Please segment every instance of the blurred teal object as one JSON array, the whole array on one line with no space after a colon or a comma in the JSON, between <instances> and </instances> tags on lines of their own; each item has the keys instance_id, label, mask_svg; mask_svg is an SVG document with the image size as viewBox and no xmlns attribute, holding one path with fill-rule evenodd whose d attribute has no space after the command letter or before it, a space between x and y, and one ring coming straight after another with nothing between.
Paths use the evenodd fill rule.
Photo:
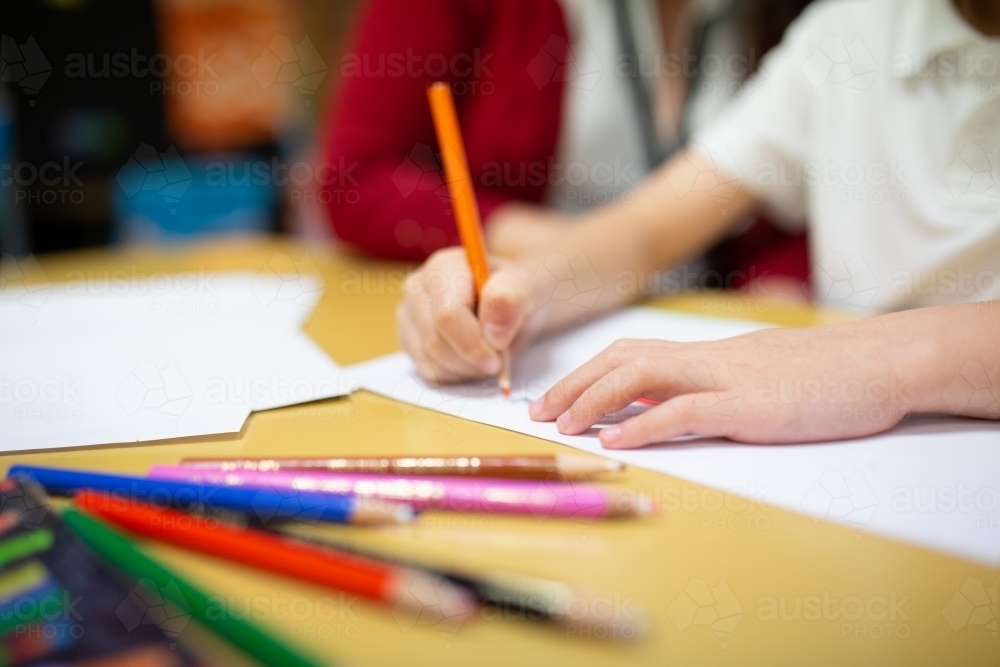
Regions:
<instances>
[{"instance_id":1,"label":"blurred teal object","mask_svg":"<svg viewBox=\"0 0 1000 667\"><path fill-rule=\"evenodd\" d=\"M113 239L123 243L181 242L203 236L265 233L274 230L275 214L279 191L270 175L269 163L259 156L241 155L182 157L172 146L161 154L151 145L143 144L132 155L110 185L115 216Z\"/></svg>"},{"instance_id":2,"label":"blurred teal object","mask_svg":"<svg viewBox=\"0 0 1000 667\"><path fill-rule=\"evenodd\" d=\"M4 165L9 165L12 161L12 145L14 132L13 115L4 96L0 91L0 159Z\"/></svg>"},{"instance_id":3,"label":"blurred teal object","mask_svg":"<svg viewBox=\"0 0 1000 667\"><path fill-rule=\"evenodd\" d=\"M0 172L0 205L0 251L13 254L22 254L28 251L22 213L18 204L14 199L16 190L8 180L12 177L11 173L15 166L14 138L15 134L15 116L5 89L0 85L0 164L2 168Z\"/></svg>"}]
</instances>

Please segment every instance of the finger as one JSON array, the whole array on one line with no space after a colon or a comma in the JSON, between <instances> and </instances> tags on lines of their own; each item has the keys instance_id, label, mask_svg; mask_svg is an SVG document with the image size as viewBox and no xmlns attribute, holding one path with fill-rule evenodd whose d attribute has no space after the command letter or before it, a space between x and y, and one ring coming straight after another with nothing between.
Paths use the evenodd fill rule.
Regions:
<instances>
[{"instance_id":1,"label":"finger","mask_svg":"<svg viewBox=\"0 0 1000 667\"><path fill-rule=\"evenodd\" d=\"M503 350L508 348L524 322L530 302L527 286L527 277L522 271L512 268L500 268L487 282L483 289L478 315L486 341L496 350Z\"/></svg>"},{"instance_id":2,"label":"finger","mask_svg":"<svg viewBox=\"0 0 1000 667\"><path fill-rule=\"evenodd\" d=\"M413 322L409 307L404 301L397 309L396 314L398 339L401 347L410 357L420 377L431 382L435 375L432 370L433 365L423 348L417 327Z\"/></svg>"},{"instance_id":3,"label":"finger","mask_svg":"<svg viewBox=\"0 0 1000 667\"><path fill-rule=\"evenodd\" d=\"M453 352L470 366L478 370L480 374L493 375L499 372L501 364L499 355L484 339L480 323L469 307L450 302L433 309L431 315L436 329L441 338L448 344Z\"/></svg>"},{"instance_id":4,"label":"finger","mask_svg":"<svg viewBox=\"0 0 1000 667\"><path fill-rule=\"evenodd\" d=\"M422 377L436 383L470 377L477 377L481 374L474 369L467 368L461 360L453 356L448 345L440 339L425 306L420 299L408 299L400 307L397 323L401 344L414 360Z\"/></svg>"},{"instance_id":5,"label":"finger","mask_svg":"<svg viewBox=\"0 0 1000 667\"><path fill-rule=\"evenodd\" d=\"M423 348L422 340L415 325L410 322L409 310L401 306L397 311L397 325L401 347L412 358L417 373L422 379L431 384L443 384L457 381L463 379L447 368L441 366L429 356Z\"/></svg>"},{"instance_id":6,"label":"finger","mask_svg":"<svg viewBox=\"0 0 1000 667\"><path fill-rule=\"evenodd\" d=\"M650 351L657 342L651 341L621 339L581 366L562 379L541 397L529 406L529 414L535 421L552 421L562 414L592 385L599 379L637 356Z\"/></svg>"},{"instance_id":7,"label":"finger","mask_svg":"<svg viewBox=\"0 0 1000 667\"><path fill-rule=\"evenodd\" d=\"M416 305L411 310L411 315L417 324L416 330L420 339L419 343L429 361L443 372L466 378L477 378L487 375L475 365L468 362L462 358L440 334L432 313L429 307Z\"/></svg>"},{"instance_id":8,"label":"finger","mask_svg":"<svg viewBox=\"0 0 1000 667\"><path fill-rule=\"evenodd\" d=\"M678 363L663 354L640 356L606 374L589 387L556 421L560 433L573 435L582 433L608 415L628 406L641 397L654 394L660 397L670 396L679 374Z\"/></svg>"},{"instance_id":9,"label":"finger","mask_svg":"<svg viewBox=\"0 0 1000 667\"><path fill-rule=\"evenodd\" d=\"M717 421L709 411L697 405L698 394L685 394L671 399L662 404L619 424L602 429L599 436L602 446L609 449L630 449L663 442L685 435L695 435L712 436L717 435Z\"/></svg>"},{"instance_id":10,"label":"finger","mask_svg":"<svg viewBox=\"0 0 1000 667\"><path fill-rule=\"evenodd\" d=\"M415 313L420 325L421 335L425 338L424 346L432 357L443 363L455 366L457 371L468 377L479 377L499 372L500 358L483 339L479 323L473 314L474 290L471 273L463 253L453 248L435 253L420 274L420 295L411 302L420 312Z\"/></svg>"}]
</instances>

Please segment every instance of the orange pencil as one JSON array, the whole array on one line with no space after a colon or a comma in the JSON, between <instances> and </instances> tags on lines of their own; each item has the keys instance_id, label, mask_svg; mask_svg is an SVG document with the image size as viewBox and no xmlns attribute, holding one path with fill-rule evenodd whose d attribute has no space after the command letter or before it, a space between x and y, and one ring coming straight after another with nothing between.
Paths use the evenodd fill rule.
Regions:
<instances>
[{"instance_id":1,"label":"orange pencil","mask_svg":"<svg viewBox=\"0 0 1000 667\"><path fill-rule=\"evenodd\" d=\"M488 261L482 233L481 222L450 85L445 82L436 82L429 86L427 94L442 157L444 169L460 237L472 272L477 305L490 274ZM502 364L498 379L504 397L510 397L509 352L505 349L501 354Z\"/></svg>"},{"instance_id":2,"label":"orange pencil","mask_svg":"<svg viewBox=\"0 0 1000 667\"><path fill-rule=\"evenodd\" d=\"M442 578L414 569L290 541L263 531L231 526L214 519L156 507L134 499L84 489L74 495L73 502L78 508L108 521L138 536L149 538L384 602L419 613L423 622L425 615L451 619L471 614L477 605L470 595Z\"/></svg>"}]
</instances>

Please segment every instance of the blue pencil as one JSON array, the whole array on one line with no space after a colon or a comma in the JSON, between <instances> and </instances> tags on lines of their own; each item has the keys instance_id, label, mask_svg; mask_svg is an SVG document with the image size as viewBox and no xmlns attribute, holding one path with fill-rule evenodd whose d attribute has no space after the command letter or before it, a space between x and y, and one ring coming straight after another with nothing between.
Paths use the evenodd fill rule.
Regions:
<instances>
[{"instance_id":1,"label":"blue pencil","mask_svg":"<svg viewBox=\"0 0 1000 667\"><path fill-rule=\"evenodd\" d=\"M413 519L416 511L409 505L393 502L367 500L353 496L291 489L256 489L158 480L141 477L21 465L14 465L8 471L8 476L26 475L32 478L50 494L69 495L80 489L91 489L140 500L155 506L168 506L183 510L203 509L208 510L221 509L234 510L255 516L262 521L283 520L361 524L405 523Z\"/></svg>"}]
</instances>

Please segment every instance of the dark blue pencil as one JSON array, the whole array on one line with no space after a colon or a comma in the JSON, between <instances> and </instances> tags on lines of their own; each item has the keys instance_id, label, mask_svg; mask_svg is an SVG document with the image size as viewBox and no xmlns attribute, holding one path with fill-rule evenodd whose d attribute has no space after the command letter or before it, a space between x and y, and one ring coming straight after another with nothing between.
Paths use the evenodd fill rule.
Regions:
<instances>
[{"instance_id":1,"label":"dark blue pencil","mask_svg":"<svg viewBox=\"0 0 1000 667\"><path fill-rule=\"evenodd\" d=\"M410 505L345 495L289 489L246 488L148 479L143 477L20 465L14 465L8 471L8 476L19 474L30 476L50 494L71 495L79 489L92 489L143 501L152 505L186 510L201 509L207 510L218 509L235 510L255 516L262 521L283 520L361 524L405 523L413 519L416 513Z\"/></svg>"}]
</instances>

